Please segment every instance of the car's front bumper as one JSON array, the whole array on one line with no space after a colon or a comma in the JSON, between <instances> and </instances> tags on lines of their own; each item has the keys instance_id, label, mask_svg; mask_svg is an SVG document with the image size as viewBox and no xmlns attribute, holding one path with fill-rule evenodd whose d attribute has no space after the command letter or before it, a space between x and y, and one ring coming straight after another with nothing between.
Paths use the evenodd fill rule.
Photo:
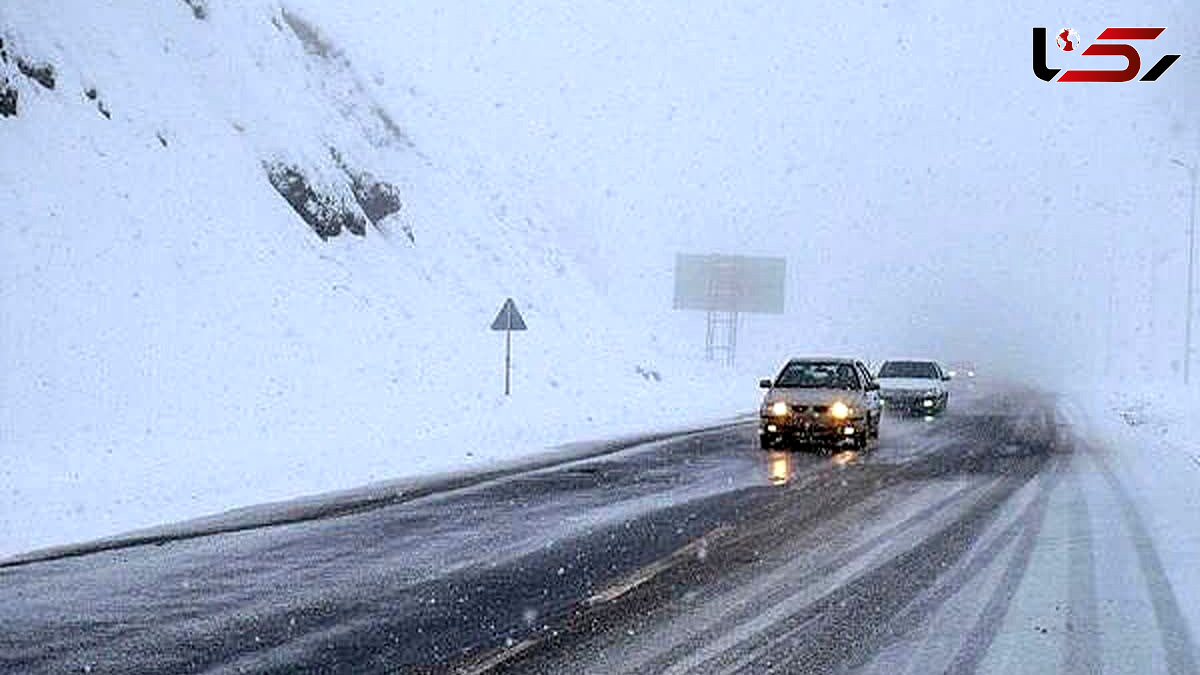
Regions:
<instances>
[{"instance_id":1,"label":"car's front bumper","mask_svg":"<svg viewBox=\"0 0 1200 675\"><path fill-rule=\"evenodd\" d=\"M880 398L883 403L885 410L899 414L927 415L940 413L945 410L949 396L945 394L929 396L921 392L888 392L880 394Z\"/></svg>"},{"instance_id":2,"label":"car's front bumper","mask_svg":"<svg viewBox=\"0 0 1200 675\"><path fill-rule=\"evenodd\" d=\"M868 431L865 417L855 417L843 420L837 420L827 415L819 417L808 417L796 415L780 416L771 416L761 416L758 433L763 437L803 443L833 443L854 441Z\"/></svg>"}]
</instances>

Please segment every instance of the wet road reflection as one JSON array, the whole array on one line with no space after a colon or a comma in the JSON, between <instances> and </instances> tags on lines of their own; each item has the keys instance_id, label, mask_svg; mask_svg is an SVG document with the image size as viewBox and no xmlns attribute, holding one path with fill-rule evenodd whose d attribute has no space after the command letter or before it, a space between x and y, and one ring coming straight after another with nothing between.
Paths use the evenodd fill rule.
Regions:
<instances>
[{"instance_id":1,"label":"wet road reflection","mask_svg":"<svg viewBox=\"0 0 1200 675\"><path fill-rule=\"evenodd\" d=\"M859 452L851 450L846 450L833 455L832 462L837 465L842 466L854 463L859 457Z\"/></svg>"},{"instance_id":2,"label":"wet road reflection","mask_svg":"<svg viewBox=\"0 0 1200 675\"><path fill-rule=\"evenodd\" d=\"M793 473L792 456L789 452L775 451L768 452L768 477L772 485L784 485L791 481Z\"/></svg>"},{"instance_id":3,"label":"wet road reflection","mask_svg":"<svg viewBox=\"0 0 1200 675\"><path fill-rule=\"evenodd\" d=\"M791 483L797 476L798 463L796 453L780 450L766 452L766 471L768 479L771 485L781 486ZM861 457L861 453L853 450L844 450L831 455L829 459L834 465L845 466L857 463ZM814 466L812 461L803 464L810 467Z\"/></svg>"}]
</instances>

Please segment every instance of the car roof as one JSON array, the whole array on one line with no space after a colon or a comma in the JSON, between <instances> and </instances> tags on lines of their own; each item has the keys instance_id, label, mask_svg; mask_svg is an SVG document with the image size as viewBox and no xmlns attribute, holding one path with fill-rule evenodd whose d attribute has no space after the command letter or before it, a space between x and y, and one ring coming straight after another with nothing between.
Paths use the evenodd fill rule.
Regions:
<instances>
[{"instance_id":1,"label":"car roof","mask_svg":"<svg viewBox=\"0 0 1200 675\"><path fill-rule=\"evenodd\" d=\"M879 362L882 364L902 362L923 363L932 363L940 365L940 361L936 359L926 358L890 358Z\"/></svg>"},{"instance_id":2,"label":"car roof","mask_svg":"<svg viewBox=\"0 0 1200 675\"><path fill-rule=\"evenodd\" d=\"M798 363L836 363L853 364L862 360L860 359L845 357L823 357L818 356L814 357L802 357L792 358L788 360L787 364Z\"/></svg>"}]
</instances>

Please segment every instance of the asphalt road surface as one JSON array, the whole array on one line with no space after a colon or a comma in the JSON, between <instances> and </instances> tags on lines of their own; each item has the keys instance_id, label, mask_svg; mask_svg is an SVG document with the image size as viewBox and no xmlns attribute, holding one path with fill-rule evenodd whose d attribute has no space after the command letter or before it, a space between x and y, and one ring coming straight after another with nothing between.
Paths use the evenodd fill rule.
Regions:
<instances>
[{"instance_id":1,"label":"asphalt road surface","mask_svg":"<svg viewBox=\"0 0 1200 675\"><path fill-rule=\"evenodd\" d=\"M692 434L587 460L341 517L0 568L0 673L742 673L1197 672L1196 649L1146 527L1099 449L1090 447L1057 417L1054 399L1031 391L1006 390L952 400L951 412L936 420L886 420L880 441L868 452L764 452L757 448L752 424Z\"/></svg>"}]
</instances>

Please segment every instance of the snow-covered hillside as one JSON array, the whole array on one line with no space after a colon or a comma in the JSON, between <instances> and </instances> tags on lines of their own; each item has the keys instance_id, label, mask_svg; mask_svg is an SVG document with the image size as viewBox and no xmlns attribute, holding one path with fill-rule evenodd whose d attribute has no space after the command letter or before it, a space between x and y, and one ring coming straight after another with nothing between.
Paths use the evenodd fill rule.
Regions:
<instances>
[{"instance_id":1,"label":"snow-covered hillside","mask_svg":"<svg viewBox=\"0 0 1200 675\"><path fill-rule=\"evenodd\" d=\"M474 170L446 162L452 140L410 128L409 101L385 94L398 86L362 71L309 15L271 1L104 3L81 1L0 4L0 98L14 103L0 130L0 555L256 502L476 463L618 428L729 415L753 405L752 391L726 371L710 371L692 357L696 344L677 344L641 328L576 262L586 249L533 207L499 214ZM514 296L532 330L514 337L514 397L502 397L503 339L486 328L506 296Z\"/></svg>"}]
</instances>

